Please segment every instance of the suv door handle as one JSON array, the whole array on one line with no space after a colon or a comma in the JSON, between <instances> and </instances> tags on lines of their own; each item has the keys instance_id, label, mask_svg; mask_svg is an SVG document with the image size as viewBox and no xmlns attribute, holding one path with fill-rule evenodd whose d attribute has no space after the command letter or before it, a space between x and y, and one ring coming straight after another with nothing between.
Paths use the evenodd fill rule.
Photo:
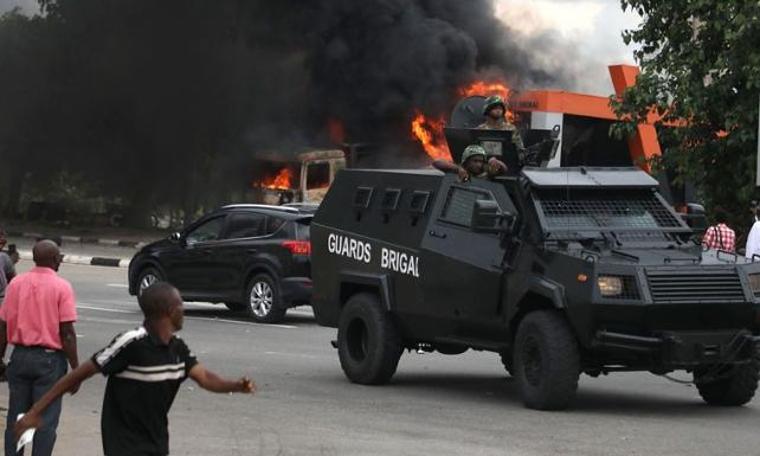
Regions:
<instances>
[{"instance_id":1,"label":"suv door handle","mask_svg":"<svg viewBox=\"0 0 760 456\"><path fill-rule=\"evenodd\" d=\"M249 248L251 249L247 249L246 252L250 254L254 254L258 252L258 250L253 248Z\"/></svg>"},{"instance_id":2,"label":"suv door handle","mask_svg":"<svg viewBox=\"0 0 760 456\"><path fill-rule=\"evenodd\" d=\"M430 230L429 233L430 236L442 239L446 239L447 236L446 233L439 233L433 230Z\"/></svg>"}]
</instances>

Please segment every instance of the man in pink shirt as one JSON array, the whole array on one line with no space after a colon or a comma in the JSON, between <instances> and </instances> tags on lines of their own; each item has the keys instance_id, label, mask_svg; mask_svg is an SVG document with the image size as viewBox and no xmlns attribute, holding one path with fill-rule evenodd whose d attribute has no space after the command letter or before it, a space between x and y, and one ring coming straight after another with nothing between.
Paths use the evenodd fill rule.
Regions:
<instances>
[{"instance_id":1,"label":"man in pink shirt","mask_svg":"<svg viewBox=\"0 0 760 456\"><path fill-rule=\"evenodd\" d=\"M13 428L18 414L27 412L67 371L67 359L73 370L78 366L78 359L74 323L76 319L75 297L71 285L56 274L63 258L56 244L48 240L42 240L33 247L33 258L36 266L29 271L16 277L7 287L4 303L0 309L0 363L9 342L14 346L7 372L9 391L9 403L5 436L5 456L16 455ZM33 444L33 456L48 456L52 454L56 438L56 431L61 409L60 397L43 415L42 424L35 434ZM75 394L77 386L70 391ZM6 366L0 364L0 370Z\"/></svg>"}]
</instances>

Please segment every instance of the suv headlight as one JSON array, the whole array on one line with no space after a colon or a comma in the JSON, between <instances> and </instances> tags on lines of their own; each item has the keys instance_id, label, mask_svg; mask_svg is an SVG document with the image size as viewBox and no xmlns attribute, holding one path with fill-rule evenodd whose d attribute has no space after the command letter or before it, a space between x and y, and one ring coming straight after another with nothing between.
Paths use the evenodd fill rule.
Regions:
<instances>
[{"instance_id":1,"label":"suv headlight","mask_svg":"<svg viewBox=\"0 0 760 456\"><path fill-rule=\"evenodd\" d=\"M622 277L610 276L598 276L597 282L600 293L603 297L613 297L618 296L622 294L624 290Z\"/></svg>"},{"instance_id":2,"label":"suv headlight","mask_svg":"<svg viewBox=\"0 0 760 456\"><path fill-rule=\"evenodd\" d=\"M750 287L754 295L760 295L760 273L752 273L748 275L748 277Z\"/></svg>"}]
</instances>

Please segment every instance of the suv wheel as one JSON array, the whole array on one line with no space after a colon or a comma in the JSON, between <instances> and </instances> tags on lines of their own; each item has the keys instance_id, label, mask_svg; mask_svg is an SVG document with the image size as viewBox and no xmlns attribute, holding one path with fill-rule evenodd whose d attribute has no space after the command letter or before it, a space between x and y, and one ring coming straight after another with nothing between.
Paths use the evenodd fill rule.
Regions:
<instances>
[{"instance_id":1,"label":"suv wheel","mask_svg":"<svg viewBox=\"0 0 760 456\"><path fill-rule=\"evenodd\" d=\"M137 284L137 296L140 296L145 289L157 282L163 280L162 276L158 270L152 267L147 267L141 271L138 277Z\"/></svg>"},{"instance_id":2,"label":"suv wheel","mask_svg":"<svg viewBox=\"0 0 760 456\"><path fill-rule=\"evenodd\" d=\"M341 313L338 329L338 348L340 363L347 378L353 382L361 384L386 384L395 373L403 348L401 338L397 327L390 315L381 305L376 295L367 293L360 293L351 297Z\"/></svg>"},{"instance_id":3,"label":"suv wheel","mask_svg":"<svg viewBox=\"0 0 760 456\"><path fill-rule=\"evenodd\" d=\"M705 402L711 405L726 406L740 406L745 404L753 398L758 385L758 381L760 377L760 352L756 351L753 360L748 363L729 367L723 371L716 371L708 367L697 369L694 373L694 381L701 396Z\"/></svg>"},{"instance_id":4,"label":"suv wheel","mask_svg":"<svg viewBox=\"0 0 760 456\"><path fill-rule=\"evenodd\" d=\"M279 289L273 278L267 274L256 274L249 282L246 292L248 305L252 318L256 321L262 323L275 323L281 321L286 313L286 309L282 307Z\"/></svg>"},{"instance_id":5,"label":"suv wheel","mask_svg":"<svg viewBox=\"0 0 760 456\"><path fill-rule=\"evenodd\" d=\"M530 408L544 410L556 410L566 408L576 393L580 370L580 358L578 344L567 323L560 313L556 311L541 310L530 313L522 320L518 329L514 352L514 372L524 404Z\"/></svg>"}]
</instances>

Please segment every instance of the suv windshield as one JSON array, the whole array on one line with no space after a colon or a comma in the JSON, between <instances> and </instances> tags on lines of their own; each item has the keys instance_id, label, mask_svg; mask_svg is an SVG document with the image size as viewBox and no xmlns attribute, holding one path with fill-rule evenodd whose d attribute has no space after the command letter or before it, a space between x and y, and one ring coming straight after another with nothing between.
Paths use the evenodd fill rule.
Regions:
<instances>
[{"instance_id":1,"label":"suv windshield","mask_svg":"<svg viewBox=\"0 0 760 456\"><path fill-rule=\"evenodd\" d=\"M541 189L536 192L536 205L545 231L552 233L566 233L611 231L616 232L646 231L651 232L680 232L688 229L676 214L657 193L644 189L603 191L596 189Z\"/></svg>"}]
</instances>

